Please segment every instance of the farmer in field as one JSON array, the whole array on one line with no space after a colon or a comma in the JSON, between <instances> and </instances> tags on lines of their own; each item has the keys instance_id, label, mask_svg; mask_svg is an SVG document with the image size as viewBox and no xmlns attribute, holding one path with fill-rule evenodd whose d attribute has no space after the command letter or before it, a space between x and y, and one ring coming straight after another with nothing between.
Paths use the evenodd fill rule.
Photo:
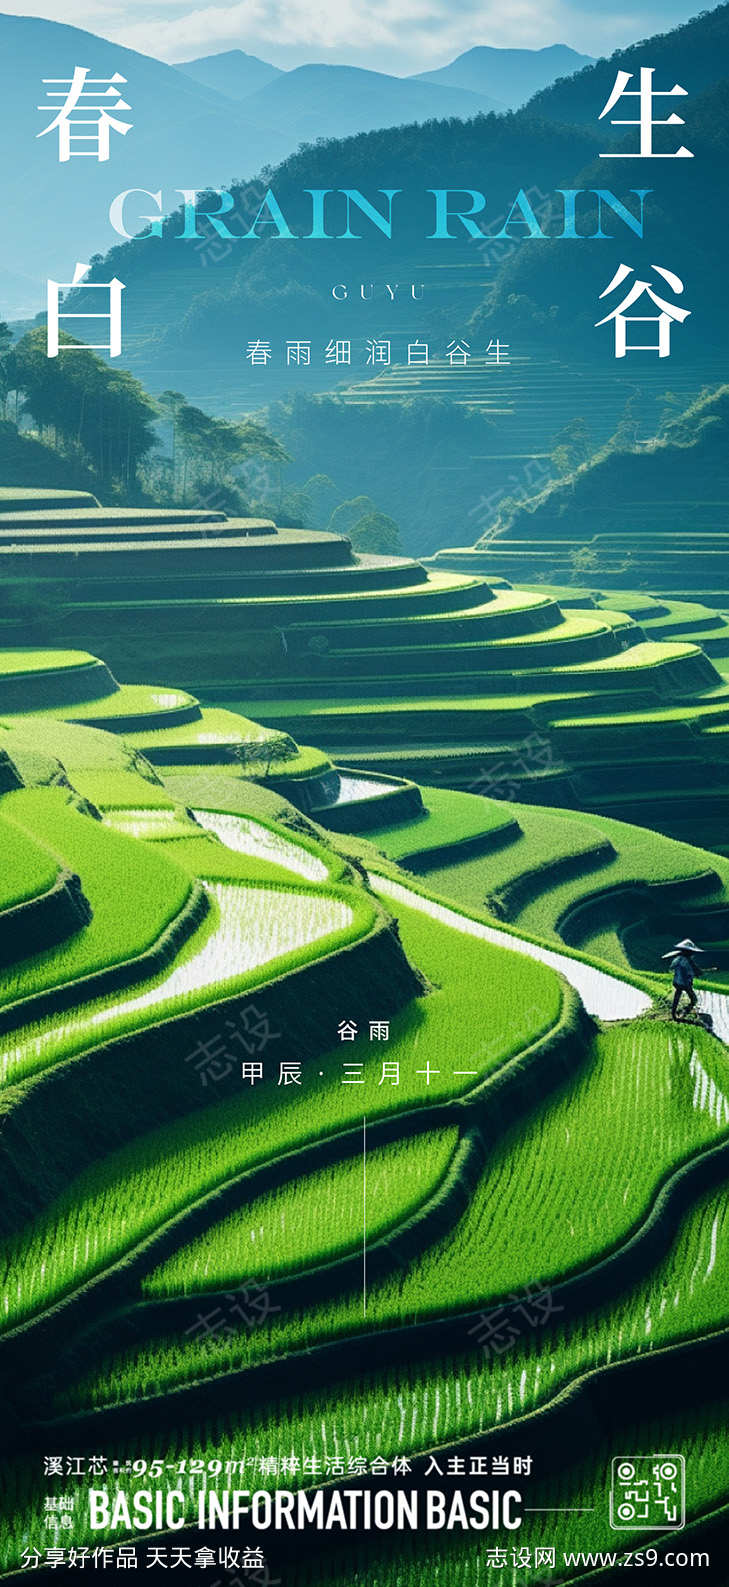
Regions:
<instances>
[{"instance_id":1,"label":"farmer in field","mask_svg":"<svg viewBox=\"0 0 729 1587\"><path fill-rule=\"evenodd\" d=\"M674 990L672 1010L672 1019L679 1020L679 1007L683 993L687 995L689 1006L687 1013L693 1011L698 1001L693 985L695 977L698 973L698 967L695 961L695 956L704 952L691 939L687 938L676 944L672 950L662 957L672 961L672 975Z\"/></svg>"}]
</instances>

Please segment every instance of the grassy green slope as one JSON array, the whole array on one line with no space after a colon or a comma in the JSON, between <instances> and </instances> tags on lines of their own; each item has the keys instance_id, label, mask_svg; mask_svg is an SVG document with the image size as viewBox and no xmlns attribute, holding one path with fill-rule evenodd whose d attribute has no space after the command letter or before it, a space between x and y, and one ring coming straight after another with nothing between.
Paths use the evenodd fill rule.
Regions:
<instances>
[{"instance_id":1,"label":"grassy green slope","mask_svg":"<svg viewBox=\"0 0 729 1587\"><path fill-rule=\"evenodd\" d=\"M463 1094L554 1025L563 1005L560 979L539 963L522 960L478 940L464 938L415 911L402 910L397 913L406 951L437 986L430 997L412 1004L393 1020L387 1048L377 1048L364 1034L346 1048L347 1063L362 1063L364 1084L345 1085L341 1046L321 1055L322 1079L280 1090L273 1108L264 1088L255 1088L235 1099L212 1103L199 1113L152 1132L87 1170L62 1197L4 1249L8 1290L6 1318L18 1318L51 1301L113 1261L190 1202L247 1169L285 1151L371 1117ZM382 1059L400 1063L400 1084L382 1083ZM85 1254L72 1231L93 1229L93 1238ZM484 1010L482 988L487 982L494 995L494 1009ZM429 1062L432 1070L429 1085L420 1073ZM516 1007L515 987L525 994ZM473 1070L474 1074L456 1075L456 1069Z\"/></svg>"},{"instance_id":2,"label":"grassy green slope","mask_svg":"<svg viewBox=\"0 0 729 1587\"><path fill-rule=\"evenodd\" d=\"M0 975L0 1005L51 987L60 986L113 964L131 959L152 945L182 907L191 889L188 875L162 850L140 850L134 843L75 810L64 789L24 789L6 795L1 804L4 821L20 829L21 838L39 839L73 871L79 873L93 910L92 920L73 939L24 961Z\"/></svg>"}]
</instances>

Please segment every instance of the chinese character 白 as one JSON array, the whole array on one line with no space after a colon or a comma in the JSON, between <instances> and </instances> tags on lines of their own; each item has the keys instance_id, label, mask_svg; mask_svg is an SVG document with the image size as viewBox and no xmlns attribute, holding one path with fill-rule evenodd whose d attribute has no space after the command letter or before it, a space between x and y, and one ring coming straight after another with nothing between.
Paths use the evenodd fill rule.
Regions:
<instances>
[{"instance_id":1,"label":"chinese character \u767d","mask_svg":"<svg viewBox=\"0 0 729 1587\"><path fill-rule=\"evenodd\" d=\"M106 291L109 295L109 313L98 312L60 311L61 293L81 286L84 276L89 268L88 264L77 263L72 282L61 283L48 279L47 284L47 357L58 357L59 350L65 352L90 349L108 351L110 358L118 357L121 353L121 295L125 284L116 278L104 283L92 282L84 284L84 291ZM109 341L99 343L59 342L59 323L61 319L92 319L109 320Z\"/></svg>"}]
</instances>

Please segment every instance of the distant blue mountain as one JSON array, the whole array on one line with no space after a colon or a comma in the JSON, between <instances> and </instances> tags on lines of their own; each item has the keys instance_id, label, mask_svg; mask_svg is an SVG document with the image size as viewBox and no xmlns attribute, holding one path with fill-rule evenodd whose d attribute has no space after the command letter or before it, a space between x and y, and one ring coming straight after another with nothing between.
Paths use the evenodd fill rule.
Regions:
<instances>
[{"instance_id":1,"label":"distant blue mountain","mask_svg":"<svg viewBox=\"0 0 729 1587\"><path fill-rule=\"evenodd\" d=\"M80 29L40 18L0 14L0 137L5 215L0 281L0 319L22 318L42 307L46 278L70 282L77 261L86 261L120 241L109 222L109 203L123 189L162 190L164 205L175 207L174 189L227 187L288 156L301 141L453 116L466 117L494 108L491 99L467 92L345 67L311 66L284 73L238 51L191 65L227 84L226 94L179 67L171 66ZM122 75L132 129L125 137L111 133L111 159L75 158L59 163L57 132L36 136L51 121L60 102L49 100L47 116L36 108L45 101L44 78L70 78L78 65L86 66L95 79ZM240 63L246 72L270 73L265 85L239 99L231 93L231 82ZM141 228L143 215L155 209L140 196L135 210L129 205L131 225Z\"/></svg>"},{"instance_id":2,"label":"distant blue mountain","mask_svg":"<svg viewBox=\"0 0 729 1587\"><path fill-rule=\"evenodd\" d=\"M241 100L263 87L282 74L280 69L240 49L227 51L183 62L175 63L177 68L198 82L232 99Z\"/></svg>"},{"instance_id":3,"label":"distant blue mountain","mask_svg":"<svg viewBox=\"0 0 729 1587\"><path fill-rule=\"evenodd\" d=\"M235 177L253 177L262 164L288 154L291 142L268 128L264 134L238 104L166 64L80 29L40 18L0 15L0 138L4 214L0 291L0 320L41 308L45 278L70 281L76 263L119 242L107 216L110 202L121 190L139 188L172 196L172 189L224 186ZM70 78L76 65L87 66L93 78L107 78L118 72L127 81L122 90L131 110L118 118L133 123L125 137L112 132L109 162L77 157L59 163L57 132L36 136L51 122L60 101L49 100L46 114L43 78ZM141 198L137 213L155 209ZM30 276L34 289L12 279Z\"/></svg>"},{"instance_id":4,"label":"distant blue mountain","mask_svg":"<svg viewBox=\"0 0 729 1587\"><path fill-rule=\"evenodd\" d=\"M563 44L556 44L539 50L498 48L489 46L477 46L464 53L442 69L417 75L417 80L491 96L511 109L523 104L535 93L562 77L570 75L593 63L594 58L580 53Z\"/></svg>"},{"instance_id":5,"label":"distant blue mountain","mask_svg":"<svg viewBox=\"0 0 729 1587\"><path fill-rule=\"evenodd\" d=\"M303 140L345 136L386 127L452 117L467 119L479 114L504 110L505 106L489 96L412 78L401 78L350 66L311 64L283 73L241 102L243 112L260 127L274 127L287 136L292 146Z\"/></svg>"}]
</instances>

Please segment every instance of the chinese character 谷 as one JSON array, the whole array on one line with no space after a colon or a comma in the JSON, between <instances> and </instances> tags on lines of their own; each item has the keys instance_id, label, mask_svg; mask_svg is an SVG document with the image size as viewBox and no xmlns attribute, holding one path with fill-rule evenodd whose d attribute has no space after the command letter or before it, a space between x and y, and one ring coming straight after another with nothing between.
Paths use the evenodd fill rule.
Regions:
<instances>
[{"instance_id":1,"label":"chinese character \u8c37","mask_svg":"<svg viewBox=\"0 0 729 1587\"><path fill-rule=\"evenodd\" d=\"M451 341L448 345L445 353L452 368L456 366L466 367L470 358L470 343L463 341Z\"/></svg>"},{"instance_id":2,"label":"chinese character \u8c37","mask_svg":"<svg viewBox=\"0 0 729 1587\"><path fill-rule=\"evenodd\" d=\"M633 351L654 351L661 357L669 357L671 327L674 320L683 323L691 311L668 302L653 291L648 282L636 279L626 296L609 314L596 324L596 328L606 324L613 319L615 323L615 357L620 358ZM656 343L627 343L627 326L634 323L653 324L658 325L658 339ZM627 316L626 311L636 303L645 293L660 310L658 315ZM621 263L608 287L599 295L602 300L622 285L633 272L633 268ZM667 282L672 291L680 295L684 289L683 283L677 275L660 266L652 265L653 269Z\"/></svg>"}]
</instances>

